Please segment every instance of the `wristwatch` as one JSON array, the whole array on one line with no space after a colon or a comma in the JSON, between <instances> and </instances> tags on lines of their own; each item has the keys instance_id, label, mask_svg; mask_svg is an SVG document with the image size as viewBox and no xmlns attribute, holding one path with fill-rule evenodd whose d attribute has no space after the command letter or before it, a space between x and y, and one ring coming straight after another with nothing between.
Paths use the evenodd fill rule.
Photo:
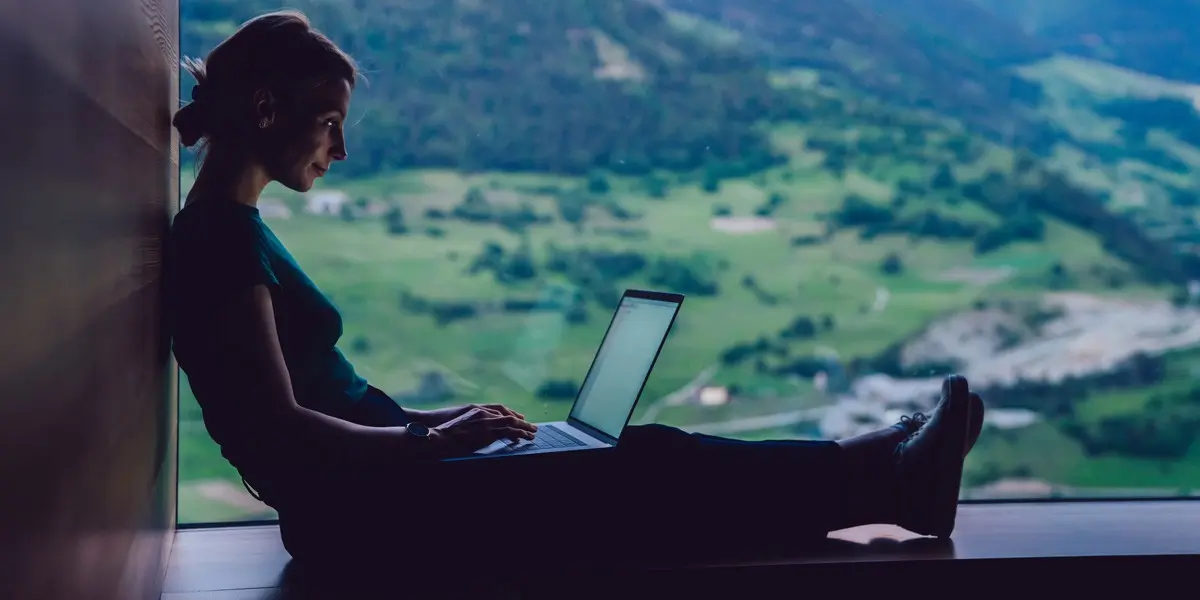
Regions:
<instances>
[{"instance_id":1,"label":"wristwatch","mask_svg":"<svg viewBox=\"0 0 1200 600\"><path fill-rule=\"evenodd\" d=\"M426 439L430 437L430 428L423 424L415 422L411 422L405 426L408 433L414 437L420 439Z\"/></svg>"}]
</instances>

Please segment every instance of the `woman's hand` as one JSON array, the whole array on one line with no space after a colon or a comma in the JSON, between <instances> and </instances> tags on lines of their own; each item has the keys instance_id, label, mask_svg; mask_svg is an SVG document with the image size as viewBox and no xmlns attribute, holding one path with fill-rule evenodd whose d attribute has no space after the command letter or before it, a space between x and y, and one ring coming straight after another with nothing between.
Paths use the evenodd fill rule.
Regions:
<instances>
[{"instance_id":1,"label":"woman's hand","mask_svg":"<svg viewBox=\"0 0 1200 600\"><path fill-rule=\"evenodd\" d=\"M415 421L428 427L434 428L461 416L474 409L479 409L497 416L513 416L524 421L525 416L499 404L489 404L483 405L471 404L467 405L430 410L423 410L405 409L406 413Z\"/></svg>"},{"instance_id":2,"label":"woman's hand","mask_svg":"<svg viewBox=\"0 0 1200 600\"><path fill-rule=\"evenodd\" d=\"M466 418L449 421L431 429L432 440L440 456L445 457L466 455L486 447L499 440L533 440L538 427L527 422L515 413L509 414L502 414L484 407L475 406L462 413Z\"/></svg>"}]
</instances>

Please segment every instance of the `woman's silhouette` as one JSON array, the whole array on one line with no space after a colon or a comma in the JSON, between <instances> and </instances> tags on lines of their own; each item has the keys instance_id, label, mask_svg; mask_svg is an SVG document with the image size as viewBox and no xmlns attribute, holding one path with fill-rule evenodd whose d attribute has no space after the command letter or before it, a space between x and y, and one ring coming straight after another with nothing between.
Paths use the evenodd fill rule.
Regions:
<instances>
[{"instance_id":1,"label":"woman's silhouette","mask_svg":"<svg viewBox=\"0 0 1200 600\"><path fill-rule=\"evenodd\" d=\"M500 439L531 438L536 428L502 404L485 405L476 417L448 427L444 425L472 407L419 410L401 407L361 377L335 346L342 333L341 315L262 220L255 203L272 180L302 193L349 155L343 132L358 73L354 62L297 12L278 12L250 20L202 60L185 64L197 81L191 100L173 119L184 145L204 145L200 171L169 236L166 277L168 317L176 354L202 408L207 430L253 491L278 511L285 544L295 558L357 561L385 546L400 555L429 560L517 555L577 560L587 550L594 557L642 558L722 545L822 539L828 531L861 524L893 523L925 535L948 536L953 529L963 460L979 432L983 405L960 378L948 378L938 408L873 433L842 441L745 442L692 434L659 425L628 427L617 449L446 463L437 459L468 453ZM533 532L558 530L567 526L567 534L546 537Z\"/></svg>"}]
</instances>

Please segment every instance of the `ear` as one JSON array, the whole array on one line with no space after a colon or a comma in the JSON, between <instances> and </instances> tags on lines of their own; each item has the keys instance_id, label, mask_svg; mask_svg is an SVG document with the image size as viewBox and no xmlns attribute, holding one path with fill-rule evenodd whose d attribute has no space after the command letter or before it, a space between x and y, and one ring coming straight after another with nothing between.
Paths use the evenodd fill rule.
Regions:
<instances>
[{"instance_id":1,"label":"ear","mask_svg":"<svg viewBox=\"0 0 1200 600\"><path fill-rule=\"evenodd\" d=\"M259 119L266 119L269 124L274 121L276 113L276 101L274 96L269 89L261 88L254 93L254 103L256 115Z\"/></svg>"}]
</instances>

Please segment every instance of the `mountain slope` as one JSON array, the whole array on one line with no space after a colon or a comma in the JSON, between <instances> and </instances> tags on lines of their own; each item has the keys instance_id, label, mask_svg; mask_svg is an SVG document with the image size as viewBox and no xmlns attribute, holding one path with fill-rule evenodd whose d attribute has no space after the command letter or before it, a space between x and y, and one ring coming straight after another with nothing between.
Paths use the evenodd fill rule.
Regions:
<instances>
[{"instance_id":1,"label":"mountain slope","mask_svg":"<svg viewBox=\"0 0 1200 600\"><path fill-rule=\"evenodd\" d=\"M1118 65L1169 78L1200 82L1200 41L1194 34L1195 25L1200 22L1200 3L1195 0L1156 0L1152 2L1136 0L972 0L1022 27L1059 51L1108 61Z\"/></svg>"},{"instance_id":2,"label":"mountain slope","mask_svg":"<svg viewBox=\"0 0 1200 600\"><path fill-rule=\"evenodd\" d=\"M596 168L637 175L656 169L690 171L703 166L708 186L779 163L765 119L805 122L810 150L823 153L824 168L840 178L855 164L868 172L889 161L893 171L928 172L977 162L979 139L948 127L942 114L902 109L904 103L941 109L984 127L1012 132L1023 124L1008 94L1017 83L980 62L966 59L957 64L977 78L966 81L938 58L949 52L930 50L893 23L847 2L796 5L768 0L741 0L737 5L773 11L767 19L715 0L676 0L697 8L717 9L727 23L740 24L747 37L724 41L673 27L660 7L637 0L598 3L587 0L506 0L502 2L406 0L351 9L349 3L327 0L295 0L292 5L306 11L317 25L362 61L371 85L362 87L354 104L363 124L347 129L354 159L339 168L339 175L351 178L420 166L446 166L460 169L581 173ZM1007 197L1017 198L1019 208L1045 213L1095 233L1119 256L1145 270L1147 279L1179 280L1181 273L1170 257L1106 211L1099 200L1063 185L1058 200L1025 188L1010 174L997 172L985 189L973 192L985 208L1008 218ZM200 56L247 18L280 5L266 0L209 0L183 3L183 52ZM850 79L856 86L791 86L772 79L745 48L754 46L754 37L773 41L778 61L810 65ZM1020 220L996 231L982 233L985 247L1021 234L1026 223ZM800 34L785 44L789 32Z\"/></svg>"},{"instance_id":3,"label":"mountain slope","mask_svg":"<svg viewBox=\"0 0 1200 600\"><path fill-rule=\"evenodd\" d=\"M943 43L949 52L965 52L976 60L986 64L1000 66L1031 62L1047 57L1051 51L1049 46L1024 30L1011 18L997 14L971 0L851 0L902 25L910 35L927 44Z\"/></svg>"},{"instance_id":4,"label":"mountain slope","mask_svg":"<svg viewBox=\"0 0 1200 600\"><path fill-rule=\"evenodd\" d=\"M320 28L362 63L371 82L356 95L355 108L371 126L351 127L346 134L359 155L343 171L352 175L419 165L579 173L598 166L629 173L644 173L654 168L687 170L715 161L731 164L734 170L754 170L774 161L755 122L770 115L779 101L764 72L750 56L733 47L714 45L670 27L660 9L636 0L592 1L506 0L502 2L411 0L350 5L328 0L263 1L208 0L182 3L182 53L201 56L241 22L262 12L286 6L304 10Z\"/></svg>"},{"instance_id":5,"label":"mountain slope","mask_svg":"<svg viewBox=\"0 0 1200 600\"><path fill-rule=\"evenodd\" d=\"M1040 128L1026 117L1023 105L1040 99L1039 87L975 56L964 47L934 32L913 33L921 28L894 18L895 8L882 13L871 3L861 4L847 0L828 0L821 2L790 2L782 0L665 0L670 7L717 22L736 31L778 66L815 68L844 79L851 85L897 105L930 109L966 121L979 130L997 136L1023 138L1037 136ZM1033 54L1032 48L1020 54Z\"/></svg>"},{"instance_id":6,"label":"mountain slope","mask_svg":"<svg viewBox=\"0 0 1200 600\"><path fill-rule=\"evenodd\" d=\"M986 10L996 16L1007 20L1026 32L1031 34L1079 17L1082 11L1095 4L1092 0L962 0Z\"/></svg>"}]
</instances>

